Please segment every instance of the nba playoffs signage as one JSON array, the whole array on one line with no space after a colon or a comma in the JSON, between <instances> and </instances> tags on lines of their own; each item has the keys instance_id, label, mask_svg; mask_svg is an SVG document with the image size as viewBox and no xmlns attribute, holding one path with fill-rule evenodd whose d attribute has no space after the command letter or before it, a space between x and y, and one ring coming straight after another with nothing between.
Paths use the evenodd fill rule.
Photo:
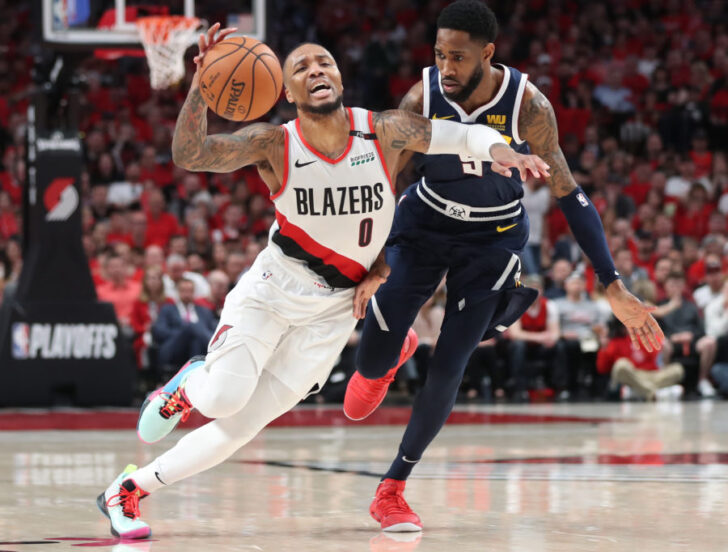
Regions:
<instances>
[{"instance_id":1,"label":"nba playoffs signage","mask_svg":"<svg viewBox=\"0 0 728 552\"><path fill-rule=\"evenodd\" d=\"M14 296L4 302L0 324L0 373L3 383L0 387L0 406L43 405L59 403L82 405L123 405L131 402L134 371L130 349L120 330L112 304L98 302L81 239L80 178L82 167L81 143L77 136L57 133L35 137L35 128L29 124L28 165L28 186L24 193L24 265Z\"/></svg>"},{"instance_id":2,"label":"nba playoffs signage","mask_svg":"<svg viewBox=\"0 0 728 552\"><path fill-rule=\"evenodd\" d=\"M12 326L12 357L17 360L38 359L111 359L115 357L117 349L115 340L118 334L118 327L113 324L50 324L15 322Z\"/></svg>"}]
</instances>

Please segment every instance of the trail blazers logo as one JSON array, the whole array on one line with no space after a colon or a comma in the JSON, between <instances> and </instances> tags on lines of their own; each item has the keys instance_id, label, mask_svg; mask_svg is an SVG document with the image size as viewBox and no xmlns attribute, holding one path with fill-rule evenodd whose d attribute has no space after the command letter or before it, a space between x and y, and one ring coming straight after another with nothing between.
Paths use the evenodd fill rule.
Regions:
<instances>
[{"instance_id":1,"label":"trail blazers logo","mask_svg":"<svg viewBox=\"0 0 728 552\"><path fill-rule=\"evenodd\" d=\"M53 180L46 190L44 196L44 204L47 211L46 220L53 221L65 221L74 213L79 203L79 196L74 184L74 178L70 177L61 177Z\"/></svg>"},{"instance_id":2,"label":"trail blazers logo","mask_svg":"<svg viewBox=\"0 0 728 552\"><path fill-rule=\"evenodd\" d=\"M212 339L208 347L208 352L212 352L222 346L226 339L228 331L233 327L226 324L221 326L217 332Z\"/></svg>"}]
</instances>

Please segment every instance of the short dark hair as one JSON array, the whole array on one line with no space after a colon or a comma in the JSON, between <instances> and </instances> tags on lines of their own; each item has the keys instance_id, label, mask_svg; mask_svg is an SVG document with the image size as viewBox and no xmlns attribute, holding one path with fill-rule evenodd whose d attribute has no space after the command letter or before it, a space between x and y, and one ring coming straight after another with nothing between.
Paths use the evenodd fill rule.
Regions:
<instances>
[{"instance_id":1,"label":"short dark hair","mask_svg":"<svg viewBox=\"0 0 728 552\"><path fill-rule=\"evenodd\" d=\"M444 8L438 17L437 24L438 29L444 28L468 32L472 39L478 39L487 42L494 42L498 33L498 24L494 13L485 3L478 0L457 0Z\"/></svg>"}]
</instances>

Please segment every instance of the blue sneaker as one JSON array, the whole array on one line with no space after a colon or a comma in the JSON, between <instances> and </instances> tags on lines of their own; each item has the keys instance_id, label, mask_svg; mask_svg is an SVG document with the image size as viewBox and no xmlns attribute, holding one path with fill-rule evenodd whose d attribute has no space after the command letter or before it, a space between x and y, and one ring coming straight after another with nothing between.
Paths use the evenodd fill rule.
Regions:
<instances>
[{"instance_id":1,"label":"blue sneaker","mask_svg":"<svg viewBox=\"0 0 728 552\"><path fill-rule=\"evenodd\" d=\"M97 499L97 505L100 510L111 522L111 533L115 536L124 539L140 539L149 537L152 533L149 525L140 520L139 500L149 494L137 486L135 482L126 476L138 469L135 465L128 465L125 469L112 483L107 490L99 495Z\"/></svg>"},{"instance_id":2,"label":"blue sneaker","mask_svg":"<svg viewBox=\"0 0 728 552\"><path fill-rule=\"evenodd\" d=\"M192 370L205 366L205 356L195 356L190 359L164 387L158 389L151 394L147 398L141 408L137 426L137 432L140 440L149 444L157 442L169 434L180 421L185 422L194 408L184 392L184 383Z\"/></svg>"}]
</instances>

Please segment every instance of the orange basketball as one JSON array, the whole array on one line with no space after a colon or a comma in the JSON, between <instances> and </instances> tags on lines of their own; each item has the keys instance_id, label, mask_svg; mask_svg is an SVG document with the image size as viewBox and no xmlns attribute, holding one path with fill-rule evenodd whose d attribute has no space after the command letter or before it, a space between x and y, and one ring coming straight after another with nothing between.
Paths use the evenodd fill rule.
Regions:
<instances>
[{"instance_id":1,"label":"orange basketball","mask_svg":"<svg viewBox=\"0 0 728 552\"><path fill-rule=\"evenodd\" d=\"M283 80L281 67L277 57L267 45L249 37L231 37L213 46L204 56L201 70L200 85L202 96L208 107L220 116L233 121L248 121L258 118L270 110L276 102L281 92Z\"/></svg>"}]
</instances>

